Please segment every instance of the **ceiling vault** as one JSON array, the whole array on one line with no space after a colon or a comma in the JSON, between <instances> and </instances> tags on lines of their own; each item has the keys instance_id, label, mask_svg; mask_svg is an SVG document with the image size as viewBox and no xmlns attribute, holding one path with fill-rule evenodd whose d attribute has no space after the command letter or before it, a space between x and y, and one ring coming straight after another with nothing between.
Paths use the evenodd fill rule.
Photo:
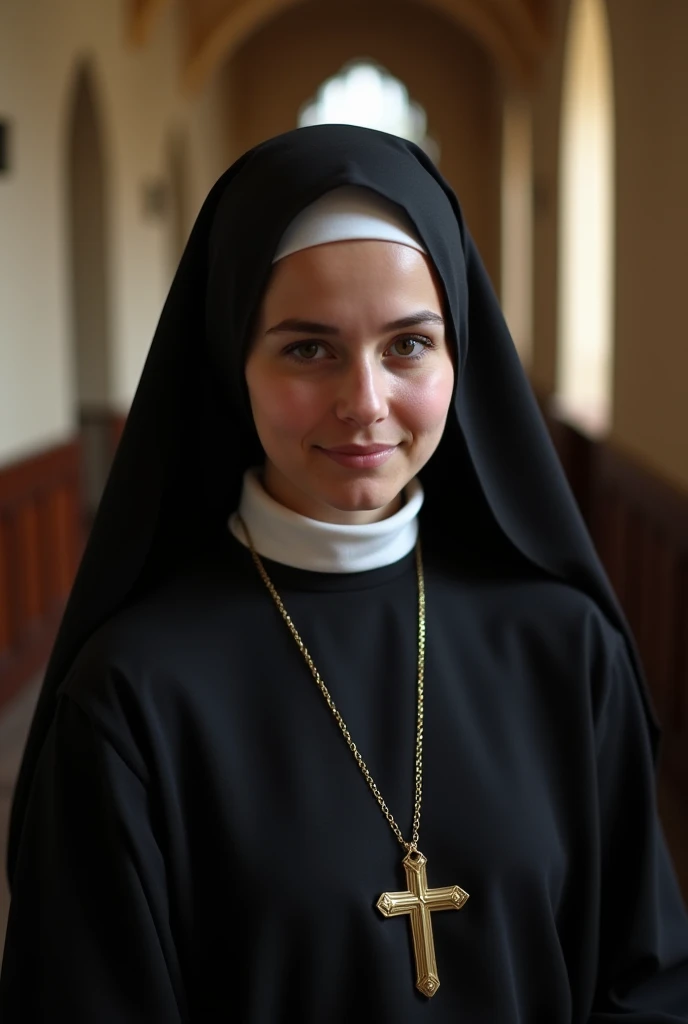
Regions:
<instances>
[{"instance_id":1,"label":"ceiling vault","mask_svg":"<svg viewBox=\"0 0 688 1024\"><path fill-rule=\"evenodd\" d=\"M148 42L152 35L156 23L160 14L168 4L170 0L128 0L127 26L126 30L128 42L136 46L143 46Z\"/></svg>"},{"instance_id":2,"label":"ceiling vault","mask_svg":"<svg viewBox=\"0 0 688 1024\"><path fill-rule=\"evenodd\" d=\"M546 0L416 0L412 1L438 11L480 42L506 76L523 88L531 85L550 42ZM184 55L183 78L189 92L198 92L217 67L237 49L247 37L273 18L303 0L175 0L182 6L180 23L185 34L182 42ZM156 22L171 0L129 0L128 37L135 45L144 45L150 38Z\"/></svg>"}]
</instances>

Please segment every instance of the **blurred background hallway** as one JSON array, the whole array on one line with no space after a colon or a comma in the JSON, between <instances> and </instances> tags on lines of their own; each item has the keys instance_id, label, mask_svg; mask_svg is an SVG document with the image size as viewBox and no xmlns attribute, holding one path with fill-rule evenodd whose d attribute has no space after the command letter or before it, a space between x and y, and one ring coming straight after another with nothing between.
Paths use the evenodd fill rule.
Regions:
<instances>
[{"instance_id":1,"label":"blurred background hallway","mask_svg":"<svg viewBox=\"0 0 688 1024\"><path fill-rule=\"evenodd\" d=\"M99 500L164 298L201 202L220 173L247 148L281 131L323 121L364 124L413 139L434 159L459 196L577 500L637 637L664 735L659 804L684 893L688 896L688 334L685 309L688 232L688 4L684 0L4 0L0 8L0 514L0 847L4 848L12 787L41 674ZM3 876L0 886L0 949L8 900Z\"/></svg>"}]
</instances>

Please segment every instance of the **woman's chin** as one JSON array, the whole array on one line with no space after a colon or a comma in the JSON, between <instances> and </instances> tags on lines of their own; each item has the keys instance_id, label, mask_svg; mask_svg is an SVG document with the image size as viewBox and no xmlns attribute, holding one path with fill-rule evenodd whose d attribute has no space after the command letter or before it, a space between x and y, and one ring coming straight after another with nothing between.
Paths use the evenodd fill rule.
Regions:
<instances>
[{"instance_id":1,"label":"woman's chin","mask_svg":"<svg viewBox=\"0 0 688 1024\"><path fill-rule=\"evenodd\" d=\"M400 494L408 481L405 473L376 472L356 473L349 471L345 474L337 467L333 467L334 471L324 472L321 464L314 472L301 472L278 470L269 461L266 466L263 482L267 491L275 500L294 511L309 518L344 525L355 525L383 520L398 511L401 503Z\"/></svg>"},{"instance_id":2,"label":"woman's chin","mask_svg":"<svg viewBox=\"0 0 688 1024\"><path fill-rule=\"evenodd\" d=\"M321 505L329 507L339 523L346 521L342 517L352 516L352 524L364 522L372 522L386 518L398 511L400 504L400 493L403 487L383 486L371 486L369 483L365 485L351 486L333 489L321 495Z\"/></svg>"}]
</instances>

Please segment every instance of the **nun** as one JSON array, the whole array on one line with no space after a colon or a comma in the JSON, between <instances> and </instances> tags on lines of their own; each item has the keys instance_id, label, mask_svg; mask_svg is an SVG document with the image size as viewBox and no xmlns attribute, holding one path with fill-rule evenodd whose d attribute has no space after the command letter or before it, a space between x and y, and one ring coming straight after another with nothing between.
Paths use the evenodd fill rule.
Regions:
<instances>
[{"instance_id":1,"label":"nun","mask_svg":"<svg viewBox=\"0 0 688 1024\"><path fill-rule=\"evenodd\" d=\"M453 192L421 150L398 137L332 124L298 130L265 142L241 158L214 186L200 213L170 291L51 658L28 740L14 798L8 861L12 898L0 988L2 1024L47 1021L93 1024L428 1022L435 1024L677 1024L688 1020L688 922L658 822L654 791L658 732L632 637L563 477L489 282Z\"/></svg>"}]
</instances>

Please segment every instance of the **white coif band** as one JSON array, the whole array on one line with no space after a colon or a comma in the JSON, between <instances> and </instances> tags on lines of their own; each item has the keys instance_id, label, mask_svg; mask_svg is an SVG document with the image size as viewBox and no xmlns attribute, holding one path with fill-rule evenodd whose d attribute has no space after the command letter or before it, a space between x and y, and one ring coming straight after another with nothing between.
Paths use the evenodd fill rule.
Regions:
<instances>
[{"instance_id":1,"label":"white coif band","mask_svg":"<svg viewBox=\"0 0 688 1024\"><path fill-rule=\"evenodd\" d=\"M412 551L418 537L418 515L424 499L423 489L417 477L411 480L405 490L405 503L397 513L381 521L359 525L341 525L310 519L287 508L268 495L261 483L260 470L251 468L244 475L242 492L238 510L250 530L257 552L266 558L295 568L324 573L342 573L363 572L393 564ZM235 514L230 517L229 526L234 537L247 548L248 542Z\"/></svg>"},{"instance_id":2,"label":"white coif band","mask_svg":"<svg viewBox=\"0 0 688 1024\"><path fill-rule=\"evenodd\" d=\"M356 186L343 186L325 194L298 214L287 229L278 246L273 263L301 250L333 242L359 239L387 241L405 245L424 253L425 249L418 237L410 220L399 207L370 189Z\"/></svg>"}]
</instances>

